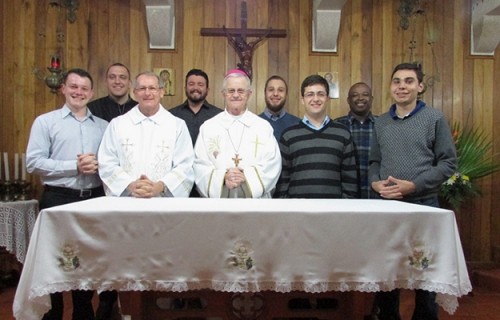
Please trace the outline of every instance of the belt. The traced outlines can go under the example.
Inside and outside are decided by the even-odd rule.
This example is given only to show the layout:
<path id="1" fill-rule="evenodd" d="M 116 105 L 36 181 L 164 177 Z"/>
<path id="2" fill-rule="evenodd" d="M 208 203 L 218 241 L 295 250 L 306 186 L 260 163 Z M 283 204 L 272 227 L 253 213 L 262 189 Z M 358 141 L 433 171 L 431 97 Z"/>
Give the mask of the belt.
<path id="1" fill-rule="evenodd" d="M 76 197 L 84 198 L 88 198 L 92 196 L 92 195 L 101 194 L 102 192 L 102 187 L 98 187 L 90 189 L 74 189 L 63 187 L 52 186 L 48 185 L 44 185 L 44 190 L 59 193 Z"/>

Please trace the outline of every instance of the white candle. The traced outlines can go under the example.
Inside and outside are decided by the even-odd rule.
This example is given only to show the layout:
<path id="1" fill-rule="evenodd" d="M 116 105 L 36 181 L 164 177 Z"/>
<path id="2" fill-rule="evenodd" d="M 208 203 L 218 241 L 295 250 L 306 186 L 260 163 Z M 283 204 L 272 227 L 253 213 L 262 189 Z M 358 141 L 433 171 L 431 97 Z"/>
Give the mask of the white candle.
<path id="1" fill-rule="evenodd" d="M 0 157 L 0 182 L 2 178 L 2 171 L 1 173 L 2 166 L 1 165 L 2 161 L 2 157 Z"/>
<path id="2" fill-rule="evenodd" d="M 14 158 L 14 181 L 17 181 L 19 178 L 19 154 L 17 153 L 15 153 Z"/>
<path id="3" fill-rule="evenodd" d="M 4 161 L 5 177 L 5 181 L 10 181 L 9 168 L 8 157 L 8 153 L 6 152 L 3 153 Z"/>
<path id="4" fill-rule="evenodd" d="M 21 174 L 22 180 L 25 181 L 26 179 L 26 154 L 24 153 L 22 153 L 22 161 L 21 165 L 22 169 Z"/>

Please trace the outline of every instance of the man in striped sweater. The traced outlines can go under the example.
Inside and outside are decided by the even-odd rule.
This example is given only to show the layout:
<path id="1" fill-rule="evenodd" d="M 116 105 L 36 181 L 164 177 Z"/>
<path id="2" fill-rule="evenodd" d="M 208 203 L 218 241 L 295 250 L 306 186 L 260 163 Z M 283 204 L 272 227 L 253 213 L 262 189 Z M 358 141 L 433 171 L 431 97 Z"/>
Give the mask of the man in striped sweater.
<path id="1" fill-rule="evenodd" d="M 388 111 L 376 119 L 369 161 L 369 179 L 373 190 L 383 199 L 394 199 L 424 205 L 439 207 L 438 200 L 438 192 L 440 185 L 454 173 L 457 167 L 456 158 L 456 152 L 449 126 L 442 112 L 425 104 L 417 98 L 424 91 L 423 72 L 419 65 L 404 63 L 395 67 L 391 79 L 390 91 L 395 102 Z M 412 320 L 433 320 L 438 319 L 438 309 L 435 301 L 436 293 L 418 289 L 415 296 L 415 307 Z M 375 305 L 379 312 L 376 319 L 400 319 L 399 310 L 399 289 L 388 292 L 378 292 L 375 298 Z"/>
<path id="2" fill-rule="evenodd" d="M 275 198 L 357 198 L 359 194 L 359 185 L 354 146 L 349 129 L 344 125 L 331 119 L 327 114 L 326 105 L 329 87 L 327 81 L 319 75 L 310 75 L 301 84 L 301 101 L 305 108 L 305 115 L 301 122 L 286 129 L 281 136 L 279 143 L 282 159 L 282 171 L 274 194 Z"/>

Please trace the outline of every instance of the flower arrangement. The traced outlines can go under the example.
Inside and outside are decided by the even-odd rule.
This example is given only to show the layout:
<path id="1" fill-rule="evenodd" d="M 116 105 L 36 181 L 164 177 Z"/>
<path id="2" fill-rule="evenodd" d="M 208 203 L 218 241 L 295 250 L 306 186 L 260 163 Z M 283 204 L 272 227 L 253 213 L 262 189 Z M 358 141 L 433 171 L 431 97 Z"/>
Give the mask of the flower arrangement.
<path id="1" fill-rule="evenodd" d="M 497 163 L 494 158 L 497 155 L 491 155 L 492 141 L 487 138 L 483 130 L 475 129 L 462 129 L 459 124 L 454 124 L 452 128 L 452 133 L 457 152 L 457 159 L 458 165 L 457 172 L 441 185 L 440 192 L 440 196 L 446 200 L 454 209 L 460 208 L 464 201 L 473 197 L 481 195 L 480 189 L 475 183 L 476 180 L 494 173 L 500 170 L 500 163 Z"/>

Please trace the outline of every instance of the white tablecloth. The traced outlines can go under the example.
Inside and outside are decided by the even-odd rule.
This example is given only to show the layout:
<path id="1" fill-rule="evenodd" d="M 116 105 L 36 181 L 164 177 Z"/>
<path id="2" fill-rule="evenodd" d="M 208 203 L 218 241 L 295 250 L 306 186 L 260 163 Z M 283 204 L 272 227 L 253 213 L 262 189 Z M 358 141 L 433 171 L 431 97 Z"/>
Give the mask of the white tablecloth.
<path id="1" fill-rule="evenodd" d="M 38 319 L 49 307 L 49 293 L 79 289 L 136 291 L 151 290 L 179 292 L 196 289 L 209 289 L 234 292 L 254 292 L 264 290 L 283 292 L 298 290 L 309 292 L 344 291 L 372 292 L 397 288 L 422 289 L 438 292 L 438 303 L 451 314 L 457 307 L 457 297 L 471 292 L 471 288 L 453 211 L 395 201 L 378 200 L 233 199 L 167 198 L 143 199 L 104 197 L 43 210 L 40 214 L 31 239 L 26 262 L 14 300 L 14 314 L 19 319 Z"/>
<path id="2" fill-rule="evenodd" d="M 24 263 L 25 258 L 31 233 L 33 229 L 38 211 L 38 201 L 34 200 L 29 200 L 27 201 L 5 202 L 0 202 L 0 246 L 5 247 L 7 251 L 15 255 L 19 262 Z"/>

